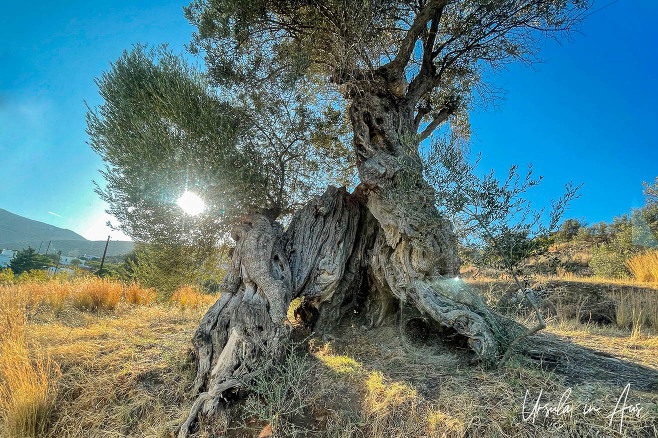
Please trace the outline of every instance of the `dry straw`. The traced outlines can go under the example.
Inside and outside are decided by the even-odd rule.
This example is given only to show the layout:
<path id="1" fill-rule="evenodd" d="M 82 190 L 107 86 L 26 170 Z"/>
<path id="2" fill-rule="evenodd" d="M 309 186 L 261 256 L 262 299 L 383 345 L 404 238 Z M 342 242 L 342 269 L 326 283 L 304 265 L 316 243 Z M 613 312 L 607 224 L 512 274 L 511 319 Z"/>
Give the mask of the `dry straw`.
<path id="1" fill-rule="evenodd" d="M 651 250 L 638 255 L 628 260 L 627 263 L 628 268 L 636 279 L 641 282 L 658 282 L 658 250 Z"/>

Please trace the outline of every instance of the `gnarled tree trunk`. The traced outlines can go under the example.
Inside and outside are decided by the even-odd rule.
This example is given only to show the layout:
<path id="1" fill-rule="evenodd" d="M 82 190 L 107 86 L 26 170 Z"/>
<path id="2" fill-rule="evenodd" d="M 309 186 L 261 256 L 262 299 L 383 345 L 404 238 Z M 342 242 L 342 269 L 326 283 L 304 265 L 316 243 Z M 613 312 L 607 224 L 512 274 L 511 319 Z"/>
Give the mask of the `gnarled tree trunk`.
<path id="1" fill-rule="evenodd" d="M 489 310 L 480 297 L 471 293 L 455 280 L 460 265 L 451 224 L 436 210 L 433 190 L 423 179 L 413 118 L 404 102 L 404 83 L 379 79 L 351 94 L 350 114 L 354 130 L 354 146 L 361 183 L 353 193 L 333 187 L 298 211 L 285 231 L 279 224 L 261 215 L 253 215 L 237 227 L 233 234 L 236 245 L 229 270 L 221 285 L 221 296 L 204 317 L 192 341 L 198 356 L 198 368 L 193 390 L 200 393 L 180 433 L 184 437 L 198 414 L 211 414 L 236 395 L 244 378 L 259 368 L 266 359 L 282 355 L 291 330 L 286 311 L 291 300 L 301 296 L 316 309 L 315 331 L 329 331 L 355 310 L 373 326 L 397 320 L 403 331 L 431 330 L 441 326 L 462 337 L 483 362 L 492 363 L 502 356 L 510 342 L 524 332 L 523 327 Z"/>

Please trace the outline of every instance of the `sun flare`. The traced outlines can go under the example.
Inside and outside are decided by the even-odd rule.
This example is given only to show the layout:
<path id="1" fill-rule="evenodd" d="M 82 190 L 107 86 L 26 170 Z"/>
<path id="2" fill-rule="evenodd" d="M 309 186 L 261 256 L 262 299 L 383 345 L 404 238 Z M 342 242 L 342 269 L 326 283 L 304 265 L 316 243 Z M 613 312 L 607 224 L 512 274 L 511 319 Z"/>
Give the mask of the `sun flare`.
<path id="1" fill-rule="evenodd" d="M 203 212 L 205 208 L 205 203 L 199 196 L 192 192 L 186 190 L 178 199 L 176 203 L 184 212 L 186 214 L 191 216 L 195 216 Z"/>

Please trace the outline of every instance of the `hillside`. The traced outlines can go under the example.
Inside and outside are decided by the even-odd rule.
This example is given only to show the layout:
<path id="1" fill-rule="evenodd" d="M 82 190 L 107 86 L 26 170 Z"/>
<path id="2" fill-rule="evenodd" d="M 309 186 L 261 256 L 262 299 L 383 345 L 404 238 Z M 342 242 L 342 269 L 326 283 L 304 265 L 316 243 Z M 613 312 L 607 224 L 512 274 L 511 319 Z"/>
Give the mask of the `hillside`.
<path id="1" fill-rule="evenodd" d="M 61 251 L 62 255 L 73 256 L 91 255 L 100 257 L 104 251 L 105 241 L 91 241 L 72 231 L 20 216 L 0 208 L 0 249 L 8 249 L 19 250 L 31 247 L 37 249 L 41 248 L 43 254 L 51 241 L 48 253 Z M 134 248 L 134 243 L 129 241 L 111 241 L 108 247 L 107 256 L 115 256 L 129 253 Z"/>
<path id="2" fill-rule="evenodd" d="M 61 228 L 38 221 L 29 219 L 0 208 L 0 242 L 42 241 L 43 240 L 64 240 L 87 241 L 84 237 L 70 230 Z"/>

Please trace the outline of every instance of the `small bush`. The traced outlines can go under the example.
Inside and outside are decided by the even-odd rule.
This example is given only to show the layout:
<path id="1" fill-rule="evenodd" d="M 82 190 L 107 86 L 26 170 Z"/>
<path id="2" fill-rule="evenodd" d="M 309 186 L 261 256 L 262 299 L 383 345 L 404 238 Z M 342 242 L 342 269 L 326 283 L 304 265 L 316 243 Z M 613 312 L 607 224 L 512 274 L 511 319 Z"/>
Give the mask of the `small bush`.
<path id="1" fill-rule="evenodd" d="M 0 271 L 0 285 L 6 285 L 11 284 L 15 281 L 15 277 L 13 272 L 10 268 L 6 268 L 1 270 Z"/>
<path id="2" fill-rule="evenodd" d="M 645 282 L 658 282 L 658 250 L 654 250 L 652 251 L 648 251 L 631 258 L 627 262 L 627 267 L 638 281 Z"/>
<path id="3" fill-rule="evenodd" d="M 627 256 L 610 245 L 605 245 L 594 249 L 589 265 L 593 270 L 596 276 L 608 278 L 627 278 L 629 275 L 629 271 L 626 264 Z"/>
<path id="4" fill-rule="evenodd" d="M 137 284 L 132 282 L 125 290 L 124 295 L 125 299 L 128 304 L 137 305 L 147 305 L 151 304 L 156 300 L 156 294 L 155 290 L 142 288 Z"/>
<path id="5" fill-rule="evenodd" d="M 123 289 L 121 283 L 115 281 L 97 278 L 92 278 L 79 281 L 74 284 L 73 299 L 72 303 L 74 307 L 80 310 L 100 311 L 101 310 L 114 310 L 123 295 Z"/>
<path id="6" fill-rule="evenodd" d="M 291 422 L 292 418 L 302 414 L 307 406 L 312 402 L 308 384 L 309 374 L 312 374 L 312 365 L 307 356 L 294 351 L 293 347 L 289 345 L 284 361 L 270 363 L 245 383 L 249 391 L 249 395 L 244 406 L 244 412 L 247 417 L 256 417 L 259 421 L 268 423 L 276 435 L 272 436 L 306 436 L 305 431 L 300 430 Z"/>
<path id="7" fill-rule="evenodd" d="M 41 282 L 45 282 L 49 280 L 48 272 L 44 270 L 34 269 L 32 270 L 23 272 L 19 275 L 15 277 L 15 281 L 19 283 Z"/>

